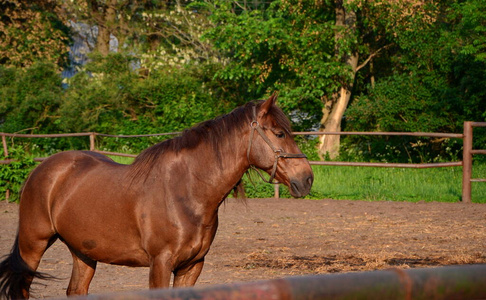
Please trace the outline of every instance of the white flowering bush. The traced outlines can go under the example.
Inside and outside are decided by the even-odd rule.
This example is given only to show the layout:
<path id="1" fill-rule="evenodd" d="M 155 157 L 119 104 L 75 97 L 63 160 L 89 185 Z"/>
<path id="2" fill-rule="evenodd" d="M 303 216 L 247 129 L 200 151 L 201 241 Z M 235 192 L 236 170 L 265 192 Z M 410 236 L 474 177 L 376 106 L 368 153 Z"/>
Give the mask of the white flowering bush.
<path id="1" fill-rule="evenodd" d="M 148 38 L 160 38 L 160 43 L 153 49 L 149 49 L 140 55 L 140 63 L 141 67 L 151 70 L 172 68 L 190 64 L 195 65 L 203 63 L 216 63 L 220 62 L 219 56 L 210 43 L 203 40 L 202 36 L 205 31 L 213 25 L 207 17 L 205 11 L 189 5 L 185 7 L 179 4 L 172 9 L 161 10 L 156 12 L 142 12 L 142 19 L 148 29 L 146 33 Z"/>

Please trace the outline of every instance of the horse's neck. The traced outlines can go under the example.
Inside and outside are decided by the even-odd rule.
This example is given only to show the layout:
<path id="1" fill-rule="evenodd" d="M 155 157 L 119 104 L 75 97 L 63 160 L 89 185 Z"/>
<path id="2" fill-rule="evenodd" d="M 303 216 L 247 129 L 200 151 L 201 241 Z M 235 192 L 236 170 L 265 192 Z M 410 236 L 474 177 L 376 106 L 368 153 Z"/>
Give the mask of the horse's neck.
<path id="1" fill-rule="evenodd" d="M 221 203 L 237 184 L 249 167 L 246 153 L 248 145 L 248 133 L 228 135 L 224 140 L 218 141 L 219 146 L 215 150 L 212 145 L 203 142 L 193 148 L 185 149 L 175 152 L 170 151 L 159 156 L 154 163 L 154 167 L 141 187 L 145 190 L 159 190 L 163 186 L 165 197 L 177 197 L 193 203 L 201 208 L 216 211 Z"/>
<path id="2" fill-rule="evenodd" d="M 201 149 L 198 149 L 189 154 L 195 159 L 192 161 L 191 172 L 199 178 L 203 178 L 205 185 L 205 194 L 213 194 L 214 199 L 220 199 L 220 203 L 235 186 L 249 168 L 249 163 L 246 156 L 246 150 L 247 144 L 243 142 L 244 138 L 240 135 L 234 135 L 231 140 L 222 141 L 222 144 L 227 146 L 222 146 L 220 152 L 215 154 L 215 150 L 209 145 L 202 145 Z"/>

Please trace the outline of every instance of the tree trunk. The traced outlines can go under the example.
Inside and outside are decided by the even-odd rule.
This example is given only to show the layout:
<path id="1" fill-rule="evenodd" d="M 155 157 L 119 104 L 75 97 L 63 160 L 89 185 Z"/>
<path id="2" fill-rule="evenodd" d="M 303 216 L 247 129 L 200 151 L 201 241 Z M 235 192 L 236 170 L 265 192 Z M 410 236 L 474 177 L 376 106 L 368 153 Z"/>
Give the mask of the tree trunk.
<path id="1" fill-rule="evenodd" d="M 116 0 L 109 0 L 106 4 L 103 10 L 101 18 L 98 23 L 98 34 L 96 44 L 96 50 L 105 56 L 109 54 L 110 48 L 110 37 L 112 32 L 112 28 L 116 23 Z"/>
<path id="2" fill-rule="evenodd" d="M 336 25 L 337 29 L 335 34 L 336 46 L 336 55 L 338 59 L 350 67 L 351 77 L 342 76 L 347 79 L 343 80 L 341 88 L 333 94 L 331 98 L 326 101 L 323 110 L 323 116 L 320 129 L 321 132 L 341 132 L 341 122 L 345 111 L 348 105 L 350 99 L 358 62 L 358 54 L 355 50 L 349 55 L 344 55 L 339 47 L 341 39 L 346 39 L 355 34 L 356 28 L 356 14 L 353 10 L 346 11 L 343 5 L 343 0 L 336 0 Z M 339 154 L 340 142 L 340 135 L 322 135 L 320 139 L 319 152 L 321 159 L 328 155 L 332 159 L 336 158 Z"/>

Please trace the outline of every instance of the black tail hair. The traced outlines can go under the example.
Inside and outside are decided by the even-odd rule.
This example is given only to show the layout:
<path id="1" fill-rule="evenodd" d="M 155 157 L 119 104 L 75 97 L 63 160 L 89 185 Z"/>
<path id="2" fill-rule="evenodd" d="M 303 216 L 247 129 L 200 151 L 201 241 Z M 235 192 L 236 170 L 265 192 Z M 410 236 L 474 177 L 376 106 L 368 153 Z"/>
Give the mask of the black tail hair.
<path id="1" fill-rule="evenodd" d="M 53 279 L 52 276 L 32 270 L 25 262 L 20 255 L 18 243 L 18 235 L 10 254 L 5 257 L 3 261 L 0 262 L 0 299 L 21 299 L 25 298 L 22 292 L 23 289 L 28 289 L 33 278 L 46 279 Z"/>

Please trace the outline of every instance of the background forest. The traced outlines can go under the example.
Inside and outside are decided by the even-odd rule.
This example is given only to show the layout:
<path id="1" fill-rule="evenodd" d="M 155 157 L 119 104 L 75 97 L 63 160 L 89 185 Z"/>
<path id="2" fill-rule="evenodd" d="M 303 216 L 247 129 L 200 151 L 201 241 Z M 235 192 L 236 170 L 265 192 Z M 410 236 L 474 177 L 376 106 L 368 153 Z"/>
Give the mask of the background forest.
<path id="1" fill-rule="evenodd" d="M 56 133 L 93 131 L 110 134 L 141 134 L 180 131 L 201 121 L 227 112 L 249 100 L 262 98 L 276 90 L 280 91 L 279 104 L 291 117 L 295 130 L 344 131 L 412 131 L 461 133 L 463 121 L 486 121 L 486 2 L 482 0 L 392 0 L 388 1 L 342 0 L 286 0 L 264 1 L 200 0 L 188 1 L 112 0 L 0 0 L 0 132 L 19 133 Z M 312 158 L 400 162 L 428 162 L 461 158 L 461 140 L 400 137 L 350 137 L 328 136 L 320 141 L 316 138 L 300 139 L 301 145 Z M 30 149 L 48 154 L 77 146 L 88 141 L 73 139 L 30 140 Z M 152 140 L 107 140 L 103 146 L 107 149 L 135 153 L 148 146 Z M 478 129 L 475 133 L 476 148 L 486 145 L 486 135 Z"/>

